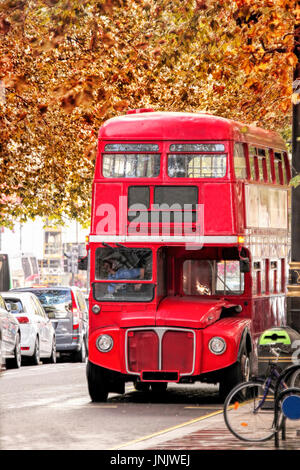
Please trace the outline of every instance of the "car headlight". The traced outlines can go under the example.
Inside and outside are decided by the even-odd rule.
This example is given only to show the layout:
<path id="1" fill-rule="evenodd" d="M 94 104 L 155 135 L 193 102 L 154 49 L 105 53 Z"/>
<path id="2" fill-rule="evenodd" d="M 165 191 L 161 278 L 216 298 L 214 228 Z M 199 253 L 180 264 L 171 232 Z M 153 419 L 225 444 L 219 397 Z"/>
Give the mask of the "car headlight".
<path id="1" fill-rule="evenodd" d="M 113 339 L 110 335 L 104 334 L 98 337 L 96 341 L 96 345 L 97 349 L 101 352 L 109 352 L 113 347 Z"/>
<path id="2" fill-rule="evenodd" d="M 226 349 L 226 342 L 223 338 L 219 337 L 214 337 L 210 340 L 209 345 L 209 350 L 214 354 L 219 355 L 224 353 Z"/>

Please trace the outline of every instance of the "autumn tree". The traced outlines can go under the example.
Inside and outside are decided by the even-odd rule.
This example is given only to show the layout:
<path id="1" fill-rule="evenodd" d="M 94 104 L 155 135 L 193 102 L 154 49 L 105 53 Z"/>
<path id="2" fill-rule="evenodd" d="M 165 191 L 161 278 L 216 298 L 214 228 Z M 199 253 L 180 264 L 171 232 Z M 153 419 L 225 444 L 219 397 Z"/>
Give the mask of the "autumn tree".
<path id="1" fill-rule="evenodd" d="M 0 4 L 0 78 L 2 87 L 0 97 L 1 124 L 0 135 L 0 203 L 1 223 L 6 224 L 17 218 L 21 220 L 38 215 L 75 218 L 82 222 L 89 221 L 91 189 L 98 129 L 106 119 L 126 112 L 129 108 L 151 107 L 157 110 L 192 111 L 206 110 L 212 113 L 288 133 L 291 116 L 292 73 L 295 62 L 293 51 L 293 27 L 298 14 L 293 1 L 288 0 L 84 0 L 3 0 Z"/>

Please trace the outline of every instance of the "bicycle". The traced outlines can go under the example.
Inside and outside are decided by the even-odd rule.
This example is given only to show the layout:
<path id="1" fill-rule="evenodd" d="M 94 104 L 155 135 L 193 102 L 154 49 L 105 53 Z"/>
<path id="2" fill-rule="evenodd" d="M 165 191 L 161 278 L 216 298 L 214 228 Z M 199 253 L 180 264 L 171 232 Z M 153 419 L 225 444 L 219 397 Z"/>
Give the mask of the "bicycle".
<path id="1" fill-rule="evenodd" d="M 275 435 L 278 442 L 278 433 L 285 424 L 285 418 L 281 410 L 280 402 L 276 400 L 282 391 L 286 391 L 290 387 L 296 388 L 300 380 L 300 365 L 294 365 L 287 369 L 283 372 L 277 365 L 280 348 L 271 348 L 271 352 L 278 357 L 275 361 L 269 361 L 269 369 L 266 378 L 255 378 L 250 381 L 241 383 L 234 387 L 225 399 L 223 412 L 225 423 L 230 432 L 236 437 L 241 440 L 251 442 L 261 442 L 269 440 Z M 289 374 L 291 377 L 289 387 L 284 379 L 288 369 L 293 369 Z M 274 417 L 274 404 L 276 401 L 276 412 Z M 300 387 L 296 389 L 300 391 Z"/>
<path id="2" fill-rule="evenodd" d="M 275 394 L 274 415 L 274 427 L 275 431 L 274 435 L 275 439 L 275 447 L 279 448 L 279 432 L 282 431 L 282 440 L 286 439 L 286 419 L 299 420 L 300 418 L 300 385 L 299 387 L 300 379 L 300 363 L 289 367 L 280 374 L 276 382 L 274 394 Z M 283 390 L 280 390 L 280 383 L 292 376 L 292 386 Z"/>

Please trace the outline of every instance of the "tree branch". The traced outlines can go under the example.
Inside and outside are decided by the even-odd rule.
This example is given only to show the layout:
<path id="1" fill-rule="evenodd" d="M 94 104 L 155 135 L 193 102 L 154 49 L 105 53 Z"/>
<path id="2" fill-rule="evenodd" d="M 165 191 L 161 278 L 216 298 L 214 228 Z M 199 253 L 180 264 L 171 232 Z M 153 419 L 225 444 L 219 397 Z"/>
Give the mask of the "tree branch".
<path id="1" fill-rule="evenodd" d="M 260 38 L 260 42 L 262 46 L 264 51 L 265 51 L 265 54 L 277 52 L 282 53 L 286 53 L 288 52 L 287 48 L 283 47 L 277 47 L 270 49 L 266 48 L 266 47 L 262 38 Z"/>

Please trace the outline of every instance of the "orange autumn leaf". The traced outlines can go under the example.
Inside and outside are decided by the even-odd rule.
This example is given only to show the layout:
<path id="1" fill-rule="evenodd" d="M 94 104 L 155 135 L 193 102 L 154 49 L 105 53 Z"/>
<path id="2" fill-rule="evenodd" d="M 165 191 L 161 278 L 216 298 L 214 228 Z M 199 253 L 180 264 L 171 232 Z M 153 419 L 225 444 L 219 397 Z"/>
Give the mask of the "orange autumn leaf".
<path id="1" fill-rule="evenodd" d="M 86 222 L 89 218 L 91 185 L 94 167 L 94 141 L 103 122 L 116 115 L 126 113 L 127 109 L 146 108 L 160 110 L 196 112 L 200 109 L 222 116 L 287 133 L 290 128 L 292 101 L 291 78 L 295 62 L 293 38 L 291 32 L 299 18 L 299 9 L 292 0 L 173 0 L 142 0 L 72 0 L 65 9 L 65 3 L 57 0 L 37 0 L 14 2 L 6 1 L 0 2 L 0 81 L 2 85 L 0 103 L 0 137 L 1 153 L 5 156 L 0 168 L 0 182 L 8 182 L 6 190 L 22 198 L 22 204 L 1 208 L 1 224 L 7 224 L 9 220 L 47 214 L 60 217 L 64 214 Z M 23 181 L 22 188 L 12 188 L 16 181 Z"/>

